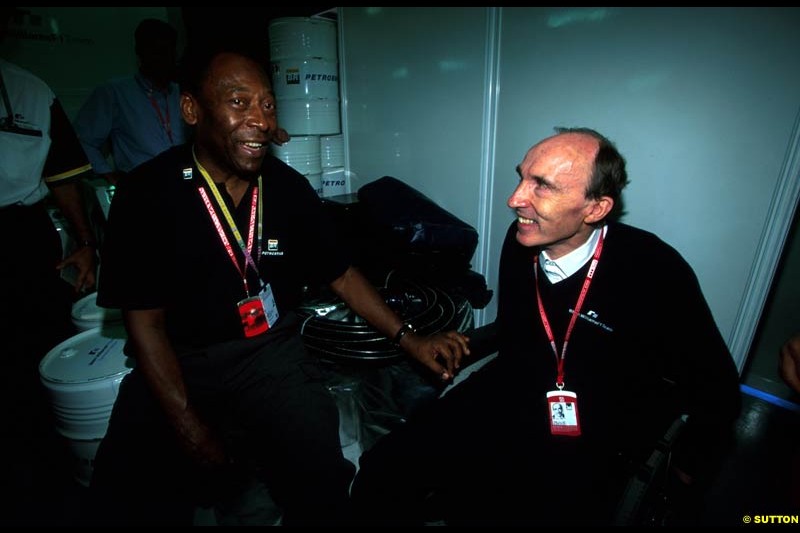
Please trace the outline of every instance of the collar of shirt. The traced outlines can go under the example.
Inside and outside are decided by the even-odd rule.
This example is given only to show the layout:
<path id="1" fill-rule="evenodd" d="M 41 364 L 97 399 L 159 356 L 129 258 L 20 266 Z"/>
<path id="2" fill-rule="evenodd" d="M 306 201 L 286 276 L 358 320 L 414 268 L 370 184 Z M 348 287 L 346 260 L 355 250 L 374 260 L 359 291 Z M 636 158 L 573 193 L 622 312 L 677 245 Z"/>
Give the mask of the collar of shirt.
<path id="1" fill-rule="evenodd" d="M 555 260 L 550 259 L 545 251 L 540 252 L 540 263 L 545 274 L 551 283 L 556 283 L 567 278 L 582 268 L 589 259 L 593 256 L 601 231 L 606 235 L 608 226 L 601 228 L 596 228 L 584 244 L 571 252 Z"/>
<path id="2" fill-rule="evenodd" d="M 147 78 L 140 72 L 136 72 L 134 75 L 134 78 L 145 93 L 148 98 L 151 98 L 154 93 L 159 93 L 163 95 L 168 94 L 172 92 L 172 83 L 169 83 L 165 89 L 163 90 L 158 89 L 153 85 L 152 81 Z"/>

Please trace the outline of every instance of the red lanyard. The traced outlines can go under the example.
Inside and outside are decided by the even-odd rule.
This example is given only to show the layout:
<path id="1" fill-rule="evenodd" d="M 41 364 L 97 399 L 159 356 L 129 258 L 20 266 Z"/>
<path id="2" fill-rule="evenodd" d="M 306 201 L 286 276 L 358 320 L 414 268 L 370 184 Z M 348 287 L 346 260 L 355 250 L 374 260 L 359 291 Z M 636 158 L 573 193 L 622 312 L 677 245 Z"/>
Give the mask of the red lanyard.
<path id="1" fill-rule="evenodd" d="M 234 265 L 241 274 L 245 290 L 248 296 L 250 296 L 246 273 L 248 264 L 250 264 L 257 274 L 258 272 L 251 255 L 254 240 L 256 215 L 257 209 L 258 187 L 254 187 L 251 199 L 251 210 L 248 231 L 248 236 L 246 248 L 240 243 L 245 258 L 245 262 L 244 266 L 240 266 L 236 258 L 230 243 L 215 210 L 210 198 L 204 188 L 201 187 L 197 189 L 201 195 L 219 236 L 227 253 Z"/>
<path id="2" fill-rule="evenodd" d="M 159 104 L 153 95 L 154 91 L 149 91 L 148 94 L 150 102 L 156 113 L 168 137 L 170 143 L 172 146 L 173 141 L 169 110 L 169 101 L 168 90 L 164 92 L 165 100 L 165 117 L 162 113 Z"/>
<path id="3" fill-rule="evenodd" d="M 602 230 L 589 268 L 567 329 L 562 347 L 561 354 L 559 355 L 554 336 L 544 308 L 538 284 L 538 265 L 539 253 L 534 257 L 534 270 L 537 300 L 540 316 L 552 349 L 557 361 L 557 376 L 556 385 L 559 390 L 563 389 L 564 385 L 564 363 L 568 342 L 586 296 L 599 260 L 603 245 L 604 237 Z"/>

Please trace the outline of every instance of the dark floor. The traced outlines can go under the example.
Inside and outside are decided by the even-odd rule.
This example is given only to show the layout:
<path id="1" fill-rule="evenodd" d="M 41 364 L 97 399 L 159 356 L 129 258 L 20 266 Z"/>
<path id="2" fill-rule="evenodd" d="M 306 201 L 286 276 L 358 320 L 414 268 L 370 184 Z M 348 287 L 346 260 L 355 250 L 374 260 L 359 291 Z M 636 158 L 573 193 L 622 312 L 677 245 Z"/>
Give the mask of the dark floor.
<path id="1" fill-rule="evenodd" d="M 800 484 L 800 470 L 790 468 L 792 457 L 800 458 L 800 412 L 785 408 L 743 392 L 743 412 L 737 426 L 737 442 L 734 449 L 727 457 L 717 481 L 707 495 L 705 508 L 700 517 L 701 525 L 742 525 L 746 516 L 767 515 L 798 515 L 800 499 L 794 506 L 790 503 L 792 474 L 796 484 Z M 2 482 L 5 486 L 3 502 L 8 507 L 2 510 L 0 525 L 41 526 L 80 525 L 91 509 L 86 509 L 85 488 L 72 480 L 69 463 L 71 456 L 70 449 L 63 441 L 60 448 L 55 439 L 40 427 L 30 424 L 34 437 L 25 439 L 18 433 L 2 437 L 6 443 L 5 466 Z"/>

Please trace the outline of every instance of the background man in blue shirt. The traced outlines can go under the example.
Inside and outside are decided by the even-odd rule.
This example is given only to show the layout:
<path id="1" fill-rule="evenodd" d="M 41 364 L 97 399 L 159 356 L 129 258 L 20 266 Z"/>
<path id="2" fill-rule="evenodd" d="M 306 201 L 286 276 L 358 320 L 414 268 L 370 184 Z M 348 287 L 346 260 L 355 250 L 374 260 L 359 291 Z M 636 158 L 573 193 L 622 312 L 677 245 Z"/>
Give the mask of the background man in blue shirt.
<path id="1" fill-rule="evenodd" d="M 139 61 L 139 71 L 132 76 L 112 80 L 96 88 L 79 111 L 74 124 L 80 140 L 96 174 L 115 184 L 120 176 L 171 147 L 186 142 L 186 133 L 179 109 L 179 88 L 173 80 L 176 67 L 177 32 L 170 24 L 157 19 L 145 19 L 140 22 L 135 32 L 135 48 Z M 105 159 L 109 149 L 113 159 L 113 165 Z"/>

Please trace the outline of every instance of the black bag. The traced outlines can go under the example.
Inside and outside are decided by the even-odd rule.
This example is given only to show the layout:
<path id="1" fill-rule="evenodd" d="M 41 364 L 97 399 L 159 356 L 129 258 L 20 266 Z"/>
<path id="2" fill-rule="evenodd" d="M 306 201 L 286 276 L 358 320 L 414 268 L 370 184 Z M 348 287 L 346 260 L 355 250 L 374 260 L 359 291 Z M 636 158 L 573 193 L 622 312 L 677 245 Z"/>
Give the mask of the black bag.
<path id="1" fill-rule="evenodd" d="M 468 269 L 477 246 L 478 234 L 474 228 L 443 209 L 423 194 L 393 177 L 385 176 L 361 187 L 357 193 L 367 225 L 365 229 L 372 234 L 372 240 L 385 258 L 399 265 L 406 266 L 410 259 L 412 263 L 434 263 L 451 267 Z"/>

